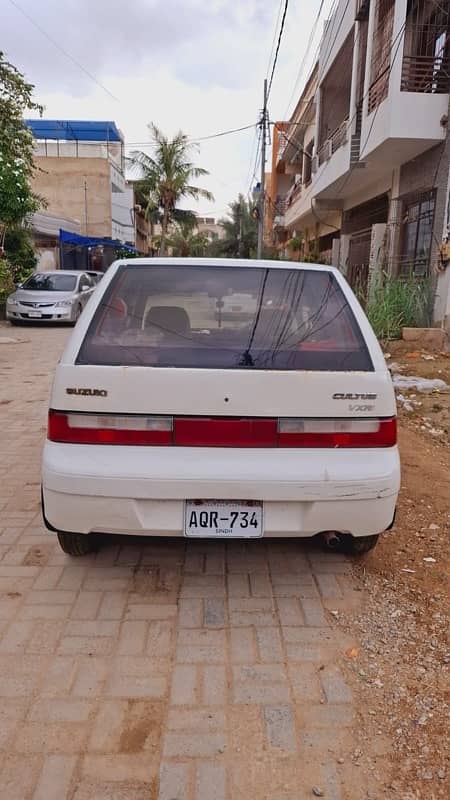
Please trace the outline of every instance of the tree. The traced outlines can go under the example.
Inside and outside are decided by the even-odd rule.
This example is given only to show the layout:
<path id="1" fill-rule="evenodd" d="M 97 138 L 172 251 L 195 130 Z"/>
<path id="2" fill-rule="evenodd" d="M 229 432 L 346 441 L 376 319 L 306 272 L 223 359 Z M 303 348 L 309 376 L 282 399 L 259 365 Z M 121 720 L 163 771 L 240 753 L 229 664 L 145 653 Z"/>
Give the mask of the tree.
<path id="1" fill-rule="evenodd" d="M 37 258 L 33 247 L 29 228 L 25 227 L 11 227 L 6 231 L 4 245 L 5 256 L 11 268 L 15 283 L 24 281 L 35 268 L 37 262 Z"/>
<path id="2" fill-rule="evenodd" d="M 173 222 L 178 203 L 184 198 L 214 200 L 213 195 L 208 191 L 193 185 L 192 181 L 209 174 L 205 169 L 195 166 L 191 160 L 191 154 L 195 147 L 181 130 L 171 139 L 165 136 L 155 124 L 151 123 L 149 127 L 152 139 L 153 156 L 137 151 L 132 154 L 131 163 L 136 170 L 140 170 L 142 176 L 137 183 L 139 191 L 145 199 L 146 216 L 150 219 L 160 216 L 161 226 L 159 255 L 165 255 L 169 224 Z"/>
<path id="3" fill-rule="evenodd" d="M 0 50 L 0 251 L 3 246 L 5 234 L 8 227 L 20 224 L 25 217 L 37 209 L 40 201 L 30 188 L 30 179 L 33 173 L 33 140 L 32 133 L 23 121 L 24 112 L 33 110 L 42 113 L 42 107 L 33 100 L 33 87 L 15 67 L 5 59 L 4 54 Z"/>
<path id="4" fill-rule="evenodd" d="M 167 240 L 168 245 L 172 248 L 174 256 L 188 257 L 189 256 L 201 257 L 205 254 L 208 244 L 208 239 L 206 235 L 196 230 L 196 225 L 189 219 L 185 219 L 174 224 L 174 228 Z"/>
<path id="5" fill-rule="evenodd" d="M 229 204 L 229 217 L 219 220 L 219 224 L 223 229 L 225 233 L 225 238 L 217 240 L 211 244 L 211 254 L 219 256 L 247 258 L 251 258 L 255 256 L 257 247 L 257 220 L 252 216 L 253 205 L 240 194 L 237 200 Z"/>

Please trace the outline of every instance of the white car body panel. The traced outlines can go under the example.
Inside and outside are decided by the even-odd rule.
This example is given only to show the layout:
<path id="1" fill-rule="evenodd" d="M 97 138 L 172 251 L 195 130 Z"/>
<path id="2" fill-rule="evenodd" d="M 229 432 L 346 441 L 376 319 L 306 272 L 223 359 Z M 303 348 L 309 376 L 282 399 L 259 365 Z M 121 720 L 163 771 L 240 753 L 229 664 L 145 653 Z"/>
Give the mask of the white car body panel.
<path id="1" fill-rule="evenodd" d="M 397 447 L 362 449 L 310 449 L 125 446 L 70 444 L 46 441 L 43 458 L 43 492 L 45 515 L 50 526 L 56 530 L 81 533 L 104 532 L 150 535 L 183 535 L 184 500 L 196 499 L 263 500 L 266 536 L 309 536 L 333 529 L 359 536 L 379 533 L 388 527 L 393 519 L 400 483 L 400 467 Z M 270 417 L 388 418 L 396 415 L 395 398 L 390 375 L 377 340 L 359 304 L 340 273 L 332 268 L 286 262 L 233 261 L 188 259 L 190 265 L 283 269 L 325 270 L 334 274 L 357 320 L 373 362 L 374 371 L 332 372 L 198 369 L 121 366 L 76 365 L 76 358 L 100 299 L 124 261 L 114 263 L 95 290 L 66 347 L 56 371 L 50 406 L 58 411 L 168 415 L 198 415 Z M 133 259 L 132 266 L 185 265 L 186 259 Z M 107 396 L 67 394 L 67 388 L 96 388 Z M 334 394 L 353 395 L 349 398 L 333 398 Z M 367 394 L 377 398 L 359 398 Z"/>

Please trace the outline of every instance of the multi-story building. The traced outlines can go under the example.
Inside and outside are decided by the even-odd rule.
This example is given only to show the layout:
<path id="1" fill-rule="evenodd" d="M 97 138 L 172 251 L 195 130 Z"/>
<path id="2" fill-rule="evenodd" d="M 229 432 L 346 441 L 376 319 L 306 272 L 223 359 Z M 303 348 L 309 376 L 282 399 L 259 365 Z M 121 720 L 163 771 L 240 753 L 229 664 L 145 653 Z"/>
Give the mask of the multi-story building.
<path id="1" fill-rule="evenodd" d="M 435 323 L 443 323 L 450 311 L 447 307 L 450 267 L 445 268 L 448 250 L 440 245 L 448 239 L 449 135 L 450 3 L 422 0 L 339 0 L 324 29 L 317 62 L 290 120 L 276 124 L 270 192 L 272 207 L 271 238 L 282 251 L 294 240 L 302 255 L 338 265 L 355 287 L 366 293 L 376 270 L 384 269 L 394 274 L 418 276 L 433 274 L 435 290 Z"/>
<path id="2" fill-rule="evenodd" d="M 215 240 L 224 238 L 225 233 L 223 228 L 219 224 L 214 217 L 200 216 L 196 214 L 197 221 L 196 226 L 199 233 L 204 233 L 210 243 Z"/>
<path id="3" fill-rule="evenodd" d="M 32 188 L 45 199 L 47 211 L 79 221 L 82 235 L 89 237 L 111 238 L 134 246 L 134 231 L 133 212 L 134 198 L 133 191 L 127 187 L 124 174 L 124 138 L 113 121 L 61 121 L 38 119 L 26 121 L 35 138 L 35 171 Z"/>

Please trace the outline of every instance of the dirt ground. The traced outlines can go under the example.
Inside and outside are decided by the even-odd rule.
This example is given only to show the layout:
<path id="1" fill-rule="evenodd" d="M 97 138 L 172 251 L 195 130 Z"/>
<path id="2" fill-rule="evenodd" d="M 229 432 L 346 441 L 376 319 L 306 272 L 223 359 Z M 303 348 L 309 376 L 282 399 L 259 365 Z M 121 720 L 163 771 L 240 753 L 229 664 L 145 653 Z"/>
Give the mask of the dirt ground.
<path id="1" fill-rule="evenodd" d="M 410 430 L 420 431 L 424 433 L 427 440 L 450 445 L 450 352 L 445 353 L 437 351 L 415 350 L 411 348 L 411 343 L 400 341 L 391 342 L 385 352 L 392 374 L 407 377 L 412 376 L 427 379 L 443 381 L 447 385 L 448 389 L 438 389 L 428 392 L 423 392 L 413 389 L 397 391 L 399 411 L 399 416 L 404 426 Z"/>
<path id="2" fill-rule="evenodd" d="M 363 591 L 364 603 L 356 613 L 336 614 L 337 623 L 359 640 L 360 647 L 347 652 L 347 667 L 357 691 L 362 736 L 360 749 L 353 754 L 353 760 L 369 773 L 377 770 L 376 739 L 387 734 L 391 741 L 390 774 L 385 776 L 384 796 L 395 796 L 405 800 L 450 798 L 450 547 L 450 390 L 425 394 L 417 392 L 402 392 L 405 397 L 420 404 L 405 412 L 399 402 L 402 487 L 395 526 L 391 533 L 383 536 L 375 550 L 355 564 L 354 573 Z M 450 384 L 450 355 L 423 351 L 413 352 L 404 341 L 390 344 L 388 363 L 396 361 L 402 375 L 441 379 Z"/>

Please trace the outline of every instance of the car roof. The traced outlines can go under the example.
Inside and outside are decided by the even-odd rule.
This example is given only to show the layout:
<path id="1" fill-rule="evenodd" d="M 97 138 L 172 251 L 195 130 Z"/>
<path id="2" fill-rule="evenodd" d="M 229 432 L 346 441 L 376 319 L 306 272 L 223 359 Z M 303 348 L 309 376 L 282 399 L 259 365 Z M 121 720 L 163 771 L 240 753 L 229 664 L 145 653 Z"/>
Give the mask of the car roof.
<path id="1" fill-rule="evenodd" d="M 87 272 L 87 270 L 72 270 L 74 271 L 56 269 L 58 270 L 39 270 L 32 274 L 39 275 L 49 275 L 62 274 L 72 276 L 78 276 Z"/>
<path id="2" fill-rule="evenodd" d="M 189 265 L 201 267 L 236 267 L 285 269 L 308 270 L 334 273 L 338 273 L 338 270 L 332 266 L 285 260 L 281 261 L 257 259 L 201 258 L 181 257 L 152 257 L 149 258 L 121 259 L 115 262 L 115 265 L 141 266 L 179 266 L 184 266 Z"/>

